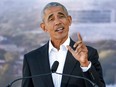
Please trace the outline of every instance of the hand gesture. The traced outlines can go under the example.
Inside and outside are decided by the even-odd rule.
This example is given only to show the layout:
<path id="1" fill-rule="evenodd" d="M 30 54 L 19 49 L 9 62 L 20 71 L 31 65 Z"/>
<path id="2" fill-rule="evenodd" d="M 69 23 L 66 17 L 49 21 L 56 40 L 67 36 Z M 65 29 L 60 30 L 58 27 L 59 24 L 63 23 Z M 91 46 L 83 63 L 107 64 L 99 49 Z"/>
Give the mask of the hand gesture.
<path id="1" fill-rule="evenodd" d="M 81 36 L 79 32 L 78 34 L 77 37 L 78 35 L 78 40 L 74 45 L 73 47 L 76 49 L 74 50 L 69 46 L 67 46 L 68 50 L 71 52 L 75 59 L 79 61 L 81 66 L 83 67 L 87 67 L 89 65 L 88 56 L 88 50 L 85 44 L 84 44 Z"/>

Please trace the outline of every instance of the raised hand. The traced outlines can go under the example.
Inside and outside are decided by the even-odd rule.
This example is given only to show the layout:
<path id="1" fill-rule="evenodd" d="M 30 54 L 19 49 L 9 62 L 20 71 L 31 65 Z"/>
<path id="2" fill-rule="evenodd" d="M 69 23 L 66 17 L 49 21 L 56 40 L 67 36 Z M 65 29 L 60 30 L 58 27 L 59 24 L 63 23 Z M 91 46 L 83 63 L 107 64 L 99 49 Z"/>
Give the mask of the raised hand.
<path id="1" fill-rule="evenodd" d="M 78 34 L 77 37 L 78 35 L 78 40 L 74 45 L 73 47 L 76 49 L 74 50 L 69 46 L 67 46 L 68 50 L 71 52 L 75 59 L 79 61 L 81 66 L 83 67 L 87 67 L 89 65 L 88 56 L 88 50 L 85 44 L 84 44 L 81 36 L 79 32 Z"/>

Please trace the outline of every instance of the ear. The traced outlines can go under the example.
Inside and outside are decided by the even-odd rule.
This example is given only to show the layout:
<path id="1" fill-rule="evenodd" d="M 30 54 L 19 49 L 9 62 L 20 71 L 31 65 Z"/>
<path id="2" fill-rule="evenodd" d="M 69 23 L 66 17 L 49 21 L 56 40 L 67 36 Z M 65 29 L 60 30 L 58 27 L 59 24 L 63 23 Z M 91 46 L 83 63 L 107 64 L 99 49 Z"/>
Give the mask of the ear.
<path id="1" fill-rule="evenodd" d="M 41 27 L 43 31 L 47 32 L 47 29 L 45 27 L 45 23 L 41 23 L 40 26 Z"/>
<path id="2" fill-rule="evenodd" d="M 70 16 L 68 16 L 69 26 L 71 25 L 72 21 L 72 17 Z"/>

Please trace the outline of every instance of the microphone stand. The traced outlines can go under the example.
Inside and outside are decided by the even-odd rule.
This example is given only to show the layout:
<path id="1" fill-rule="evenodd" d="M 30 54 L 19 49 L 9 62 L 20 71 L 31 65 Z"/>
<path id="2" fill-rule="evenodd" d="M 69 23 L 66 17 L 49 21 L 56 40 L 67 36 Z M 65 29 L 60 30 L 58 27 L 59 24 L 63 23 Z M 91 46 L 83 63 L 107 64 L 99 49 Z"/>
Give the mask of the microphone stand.
<path id="1" fill-rule="evenodd" d="M 45 74 L 35 75 L 33 76 L 23 77 L 16 79 L 7 85 L 6 87 L 11 87 L 13 84 L 14 83 L 17 81 L 24 79 L 37 78 L 41 76 L 51 75 L 50 74 L 52 73 L 47 73 Z"/>
<path id="2" fill-rule="evenodd" d="M 51 74 L 53 73 L 51 72 L 55 72 L 58 66 L 59 62 L 57 61 L 55 61 L 52 66 L 51 71 L 50 73 L 48 73 L 37 75 L 24 77 L 16 79 L 7 85 L 6 87 L 11 87 L 13 84 L 14 83 L 17 81 L 24 79 L 35 78 L 42 76 L 46 76 Z"/>
<path id="3" fill-rule="evenodd" d="M 58 66 L 59 62 L 57 61 L 56 60 L 52 66 L 51 72 L 49 73 L 37 75 L 24 77 L 16 79 L 7 85 L 6 87 L 11 87 L 13 84 L 14 83 L 17 81 L 24 79 L 35 78 L 42 76 L 46 76 L 52 74 L 52 73 L 56 73 L 56 74 L 65 76 L 70 77 L 81 79 L 85 80 L 89 82 L 94 86 L 92 87 L 98 87 L 98 85 L 97 85 L 90 80 L 84 77 L 72 75 L 60 73 L 56 72 L 56 70 Z"/>
<path id="4" fill-rule="evenodd" d="M 54 73 L 65 76 L 76 78 L 83 79 L 89 82 L 94 86 L 92 87 L 98 87 L 98 85 L 97 85 L 90 80 L 84 77 L 76 76 L 74 75 L 64 74 L 56 72 L 52 72 Z"/>

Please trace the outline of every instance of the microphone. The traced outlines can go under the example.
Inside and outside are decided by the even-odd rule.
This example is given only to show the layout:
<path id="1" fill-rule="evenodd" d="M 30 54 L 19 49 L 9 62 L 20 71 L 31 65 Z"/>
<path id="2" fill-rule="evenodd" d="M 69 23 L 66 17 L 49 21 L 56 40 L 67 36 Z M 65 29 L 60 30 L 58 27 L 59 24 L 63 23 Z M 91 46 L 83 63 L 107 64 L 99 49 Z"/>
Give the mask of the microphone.
<path id="1" fill-rule="evenodd" d="M 57 62 L 56 60 L 53 65 L 51 71 L 53 72 L 51 73 L 56 73 L 56 74 L 64 76 L 71 77 L 79 79 L 82 79 L 87 81 L 92 84 L 93 87 L 98 87 L 98 85 L 97 85 L 93 82 L 87 78 L 79 76 L 72 75 L 60 73 L 56 72 L 57 68 L 59 64 L 58 60 Z"/>
<path id="2" fill-rule="evenodd" d="M 52 66 L 51 71 L 53 73 L 55 73 L 58 67 L 59 63 L 58 61 L 55 61 Z"/>
<path id="3" fill-rule="evenodd" d="M 5 87 L 12 87 L 13 83 L 14 83 L 20 80 L 24 79 L 37 78 L 42 76 L 46 76 L 51 74 L 53 72 L 56 72 L 59 62 L 57 61 L 55 61 L 52 66 L 51 71 L 50 73 L 48 73 L 37 75 L 30 76 L 24 77 L 19 78 L 14 80 Z"/>

